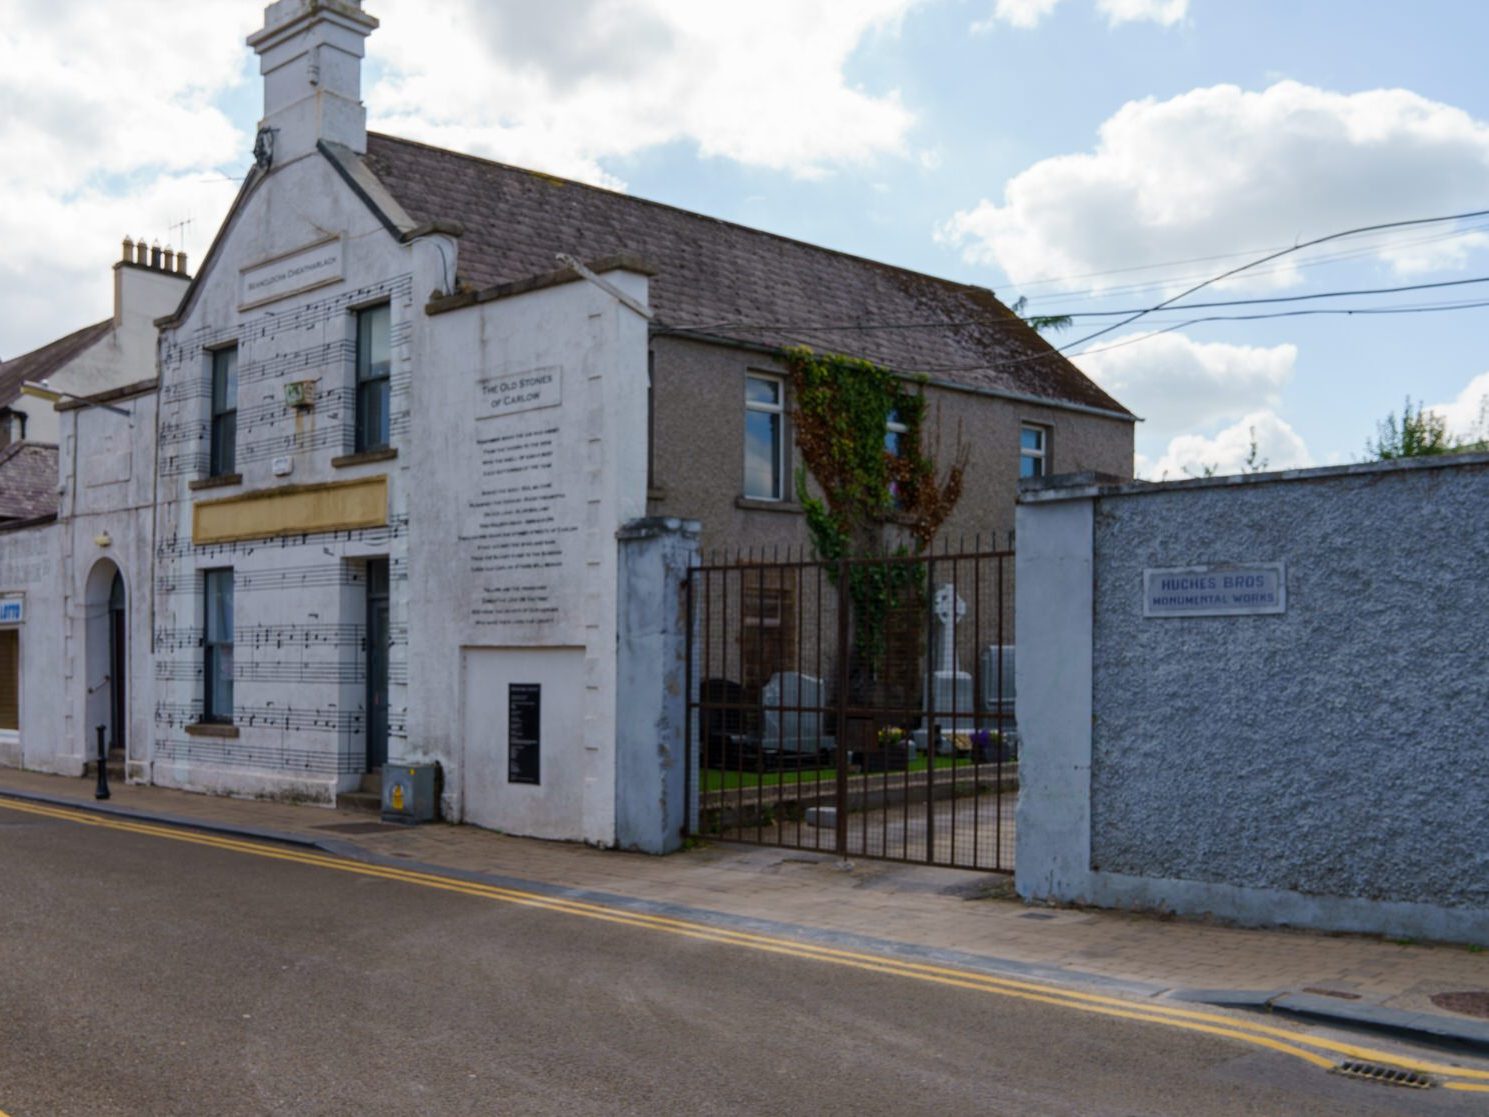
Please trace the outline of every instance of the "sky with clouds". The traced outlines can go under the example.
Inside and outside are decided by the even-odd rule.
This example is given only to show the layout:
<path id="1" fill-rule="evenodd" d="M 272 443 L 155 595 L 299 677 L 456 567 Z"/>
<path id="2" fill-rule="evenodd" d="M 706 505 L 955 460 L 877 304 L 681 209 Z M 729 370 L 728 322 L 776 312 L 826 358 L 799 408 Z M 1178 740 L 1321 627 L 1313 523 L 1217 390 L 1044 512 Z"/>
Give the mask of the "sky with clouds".
<path id="1" fill-rule="evenodd" d="M 1030 313 L 1077 315 L 1075 326 L 1051 339 L 1138 415 L 1138 471 L 1153 478 L 1264 461 L 1274 468 L 1359 459 L 1379 420 L 1409 396 L 1439 409 L 1456 430 L 1469 433 L 1489 415 L 1489 306 L 1489 244 L 1489 216 L 1341 238 L 1277 258 L 1083 344 L 1071 344 L 1209 278 L 1277 250 L 1354 227 L 1489 210 L 1489 81 L 1482 63 L 1489 7 L 1475 0 L 1423 0 L 1409 12 L 1387 0 L 762 0 L 744 6 L 683 0 L 366 0 L 383 27 L 371 37 L 363 91 L 374 128 L 590 181 L 874 258 L 994 288 L 1007 303 L 1026 296 Z M 248 164 L 261 94 L 255 59 L 242 40 L 262 22 L 262 7 L 243 0 L 0 0 L 0 268 L 0 357 L 14 355 L 107 314 L 110 263 L 124 233 L 183 246 L 199 261 Z M 1265 300 L 1241 306 L 1182 309 L 1206 301 Z"/>

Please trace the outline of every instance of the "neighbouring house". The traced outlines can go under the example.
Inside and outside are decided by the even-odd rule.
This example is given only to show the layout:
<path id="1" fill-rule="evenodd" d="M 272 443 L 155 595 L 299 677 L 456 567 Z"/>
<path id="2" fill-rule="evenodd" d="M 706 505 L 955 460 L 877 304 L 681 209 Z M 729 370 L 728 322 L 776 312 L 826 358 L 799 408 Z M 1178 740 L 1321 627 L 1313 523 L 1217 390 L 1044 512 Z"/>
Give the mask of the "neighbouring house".
<path id="1" fill-rule="evenodd" d="M 681 814 L 682 638 L 674 591 L 701 542 L 722 547 L 806 542 L 793 494 L 789 395 L 777 352 L 797 341 L 870 358 L 923 382 L 972 453 L 967 495 L 951 530 L 990 535 L 1011 529 L 1017 477 L 1078 468 L 1131 476 L 1133 418 L 983 289 L 946 282 L 630 197 L 366 131 L 359 84 L 364 40 L 378 25 L 354 0 L 279 0 L 250 40 L 265 74 L 265 113 L 248 177 L 195 277 L 158 319 L 158 376 L 57 407 L 63 501 L 56 523 L 0 537 L 0 602 L 23 597 L 20 732 L 5 757 L 32 767 L 80 772 L 100 725 L 134 780 L 201 791 L 336 801 L 393 761 L 439 763 L 445 816 L 522 834 L 660 849 L 676 844 Z M 917 324 L 891 334 L 855 328 L 888 321 Z M 40 631 L 62 609 L 69 632 Z"/>
<path id="2" fill-rule="evenodd" d="M 113 266 L 113 316 L 73 332 L 32 351 L 0 363 L 0 447 L 22 439 L 55 446 L 58 441 L 59 424 L 51 400 L 23 394 L 22 383 L 45 384 L 56 394 L 87 396 L 155 378 L 158 335 L 154 320 L 174 310 L 188 284 L 185 254 L 125 238 L 122 257 Z"/>
<path id="3" fill-rule="evenodd" d="M 59 445 L 69 424 L 54 401 L 84 395 L 106 402 L 155 384 L 158 333 L 153 320 L 173 309 L 188 285 L 185 256 L 126 238 L 122 258 L 114 264 L 113 316 L 0 364 L 0 762 L 69 772 L 81 764 L 83 726 L 103 725 L 122 749 L 126 703 L 123 632 L 108 651 L 109 598 L 123 592 L 110 579 L 89 591 L 85 572 L 74 587 L 74 566 L 100 547 L 87 535 L 81 551 L 62 543 L 93 526 L 119 528 L 121 514 L 130 528 L 121 534 L 144 550 L 131 565 L 147 570 L 154 436 L 153 419 L 141 426 L 121 425 L 105 411 L 89 418 L 84 441 L 69 437 L 65 461 L 59 461 Z M 87 627 L 94 629 L 91 658 L 81 662 L 67 653 L 67 637 L 82 642 Z M 63 718 L 52 718 L 75 679 L 84 699 Z M 45 393 L 23 394 L 25 384 L 45 387 Z M 103 514 L 110 525 L 94 524 L 93 515 Z M 146 706 L 138 705 L 135 715 L 144 719 Z"/>

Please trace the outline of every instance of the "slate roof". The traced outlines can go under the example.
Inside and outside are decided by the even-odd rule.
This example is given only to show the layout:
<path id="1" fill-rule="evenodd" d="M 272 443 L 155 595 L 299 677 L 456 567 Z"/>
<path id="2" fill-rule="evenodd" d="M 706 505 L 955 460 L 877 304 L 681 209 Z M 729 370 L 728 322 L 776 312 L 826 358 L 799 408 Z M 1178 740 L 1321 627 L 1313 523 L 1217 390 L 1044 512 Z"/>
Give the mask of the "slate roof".
<path id="1" fill-rule="evenodd" d="M 464 228 L 459 250 L 460 279 L 482 289 L 554 272 L 558 252 L 589 260 L 622 254 L 635 255 L 658 271 L 649 288 L 657 327 L 778 347 L 796 344 L 863 357 L 904 373 L 924 373 L 933 380 L 1109 410 L 1126 416 L 1129 412 L 1061 356 L 986 289 L 952 282 L 812 245 L 625 194 L 373 132 L 364 163 L 415 222 L 456 221 Z"/>
<path id="2" fill-rule="evenodd" d="M 21 440 L 0 450 L 0 521 L 29 519 L 56 513 L 58 506 L 58 448 L 54 445 Z"/>
<path id="3" fill-rule="evenodd" d="M 20 396 L 22 381 L 37 381 L 46 379 L 81 353 L 107 335 L 113 324 L 111 318 L 74 332 L 37 349 L 7 361 L 0 361 L 0 406 L 7 405 Z"/>

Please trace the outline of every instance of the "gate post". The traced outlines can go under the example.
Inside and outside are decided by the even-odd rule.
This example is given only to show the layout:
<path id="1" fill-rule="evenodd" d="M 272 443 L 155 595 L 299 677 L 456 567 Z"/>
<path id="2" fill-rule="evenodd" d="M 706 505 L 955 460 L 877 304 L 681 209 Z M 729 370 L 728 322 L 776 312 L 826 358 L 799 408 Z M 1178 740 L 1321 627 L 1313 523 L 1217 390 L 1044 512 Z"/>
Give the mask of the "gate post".
<path id="1" fill-rule="evenodd" d="M 850 674 L 850 658 L 849 641 L 851 637 L 850 621 L 851 597 L 848 584 L 849 566 L 847 560 L 839 559 L 837 566 L 838 623 L 837 628 L 838 663 L 838 687 L 836 740 L 835 821 L 835 845 L 837 856 L 845 859 L 848 854 L 848 783 L 849 741 L 848 718 Z"/>
<path id="2" fill-rule="evenodd" d="M 688 672 L 687 592 L 689 571 L 697 555 L 700 526 L 696 521 L 657 517 L 634 520 L 618 532 L 619 570 L 616 724 L 616 844 L 621 848 L 660 854 L 679 849 L 690 814 L 687 760 Z"/>

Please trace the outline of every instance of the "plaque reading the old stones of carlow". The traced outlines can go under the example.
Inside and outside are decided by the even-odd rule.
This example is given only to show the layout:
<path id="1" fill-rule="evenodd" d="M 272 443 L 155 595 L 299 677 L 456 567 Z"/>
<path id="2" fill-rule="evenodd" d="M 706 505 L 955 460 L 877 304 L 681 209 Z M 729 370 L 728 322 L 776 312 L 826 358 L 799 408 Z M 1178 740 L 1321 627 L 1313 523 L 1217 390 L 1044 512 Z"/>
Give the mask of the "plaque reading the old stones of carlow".
<path id="1" fill-rule="evenodd" d="M 1284 563 L 1228 563 L 1176 568 L 1149 568 L 1144 571 L 1143 615 L 1148 618 L 1203 617 L 1281 614 L 1286 612 L 1286 581 Z"/>
<path id="2" fill-rule="evenodd" d="M 509 771 L 508 778 L 510 783 L 540 784 L 540 772 L 541 684 L 509 684 L 508 725 L 509 747 Z"/>

